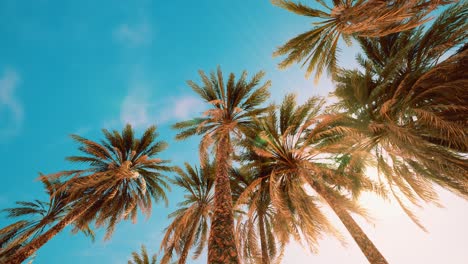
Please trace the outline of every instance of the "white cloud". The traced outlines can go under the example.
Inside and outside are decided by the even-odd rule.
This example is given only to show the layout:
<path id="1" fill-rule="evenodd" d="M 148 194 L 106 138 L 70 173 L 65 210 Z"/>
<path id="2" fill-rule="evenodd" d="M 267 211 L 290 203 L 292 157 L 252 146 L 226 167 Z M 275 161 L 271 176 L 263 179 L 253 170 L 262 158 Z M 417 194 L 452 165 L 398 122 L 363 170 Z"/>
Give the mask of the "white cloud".
<path id="1" fill-rule="evenodd" d="M 116 119 L 105 120 L 101 123 L 100 127 L 105 129 L 112 130 L 118 128 L 120 128 L 120 122 L 118 118 L 114 118 Z"/>
<path id="2" fill-rule="evenodd" d="M 15 96 L 15 92 L 20 81 L 20 77 L 16 71 L 10 69 L 6 69 L 0 79 L 0 135 L 5 136 L 9 136 L 16 133 L 19 130 L 23 120 L 24 115 L 23 111 L 23 107 L 19 100 Z"/>
<path id="3" fill-rule="evenodd" d="M 169 119 L 176 119 L 180 120 L 183 119 L 187 119 L 194 116 L 198 116 L 203 109 L 203 102 L 199 99 L 192 96 L 183 96 L 177 97 L 172 99 L 170 108 L 166 110 L 168 120 Z"/>
<path id="4" fill-rule="evenodd" d="M 147 100 L 150 98 L 150 94 L 148 85 L 142 81 L 133 81 L 130 85 L 129 92 L 125 97 L 122 103 L 121 108 L 120 119 L 123 124 L 127 124 L 128 123 L 135 127 L 140 127 L 147 126 L 154 122 L 154 118 L 151 117 L 150 112 L 150 105 Z"/>
<path id="5" fill-rule="evenodd" d="M 204 103 L 195 96 L 184 94 L 176 94 L 170 93 L 165 89 L 163 90 L 159 88 L 153 79 L 147 77 L 144 70 L 140 65 L 136 65 L 130 76 L 127 93 L 121 102 L 120 109 L 120 116 L 119 118 L 120 124 L 116 124 L 115 120 L 106 122 L 106 127 L 113 127 L 127 124 L 128 123 L 135 127 L 143 128 L 154 124 L 158 125 L 170 122 L 183 120 L 200 115 L 204 110 Z"/>
<path id="6" fill-rule="evenodd" d="M 164 123 L 173 121 L 177 121 L 186 120 L 197 116 L 201 116 L 204 111 L 204 103 L 199 99 L 193 96 L 189 95 L 181 95 L 173 97 L 168 96 L 165 100 L 160 102 L 158 106 L 160 110 L 157 119 L 158 123 Z"/>
<path id="7" fill-rule="evenodd" d="M 148 108 L 144 102 L 141 101 L 145 99 L 143 99 L 133 95 L 129 95 L 125 97 L 125 98 L 122 104 L 121 113 L 121 121 L 126 124 L 127 123 L 131 124 L 136 127 L 141 126 L 147 125 L 150 121 L 148 110 Z"/>
<path id="8" fill-rule="evenodd" d="M 129 123 L 136 127 L 142 127 L 149 126 L 153 124 L 160 124 L 175 121 L 185 120 L 200 115 L 203 111 L 203 104 L 201 100 L 191 96 L 170 97 L 163 101 L 155 102 L 152 104 L 147 101 L 152 99 L 147 91 L 140 89 L 138 93 L 136 90 L 130 90 L 129 92 L 122 102 L 120 119 L 123 125 Z"/>
<path id="9" fill-rule="evenodd" d="M 173 121 L 178 121 L 188 119 L 200 115 L 203 111 L 203 105 L 202 101 L 192 96 L 187 96 L 169 97 L 162 101 L 153 99 L 152 100 L 147 88 L 143 88 L 135 89 L 133 86 L 122 102 L 121 109 L 120 120 L 123 125 L 128 123 L 135 127 L 145 127 L 154 124 L 161 124 Z"/>
<path id="10" fill-rule="evenodd" d="M 134 46 L 138 46 L 146 44 L 150 44 L 152 40 L 152 29 L 150 24 L 143 22 L 144 23 L 135 24 L 131 25 L 126 23 L 120 25 L 114 30 L 113 34 L 116 39 L 121 42 L 128 45 Z"/>

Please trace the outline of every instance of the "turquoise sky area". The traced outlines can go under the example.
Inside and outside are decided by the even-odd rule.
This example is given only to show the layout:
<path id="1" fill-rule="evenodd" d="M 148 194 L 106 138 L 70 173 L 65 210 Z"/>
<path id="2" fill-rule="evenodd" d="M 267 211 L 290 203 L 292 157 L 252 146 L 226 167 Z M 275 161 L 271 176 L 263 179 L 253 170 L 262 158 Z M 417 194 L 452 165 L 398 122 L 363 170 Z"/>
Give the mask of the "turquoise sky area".
<path id="1" fill-rule="evenodd" d="M 198 70 L 212 71 L 220 64 L 225 74 L 233 71 L 238 77 L 245 68 L 251 75 L 261 70 L 267 71 L 266 80 L 272 80 L 272 100 L 278 101 L 288 92 L 296 93 L 300 102 L 312 95 L 326 95 L 333 90 L 333 83 L 325 76 L 318 82 L 304 79 L 304 71 L 295 66 L 285 70 L 277 70 L 278 58 L 271 58 L 276 47 L 310 27 L 310 21 L 271 5 L 267 0 L 228 1 L 224 0 L 171 1 L 123 0 L 80 1 L 36 0 L 0 0 L 0 165 L 2 169 L 0 192 L 0 208 L 13 207 L 15 201 L 40 199 L 47 200 L 41 184 L 37 180 L 38 173 L 50 173 L 73 168 L 64 158 L 78 153 L 77 146 L 70 138 L 69 134 L 77 134 L 95 140 L 101 139 L 101 128 L 120 129 L 127 123 L 133 124 L 139 132 L 153 124 L 157 124 L 161 139 L 169 142 L 169 148 L 161 154 L 161 158 L 172 160 L 172 165 L 181 165 L 186 161 L 196 165 L 198 145 L 197 137 L 180 143 L 173 140 L 176 132 L 169 127 L 176 122 L 201 115 L 204 109 L 202 103 L 186 84 L 187 80 L 199 81 Z M 359 220 L 365 230 L 391 263 L 467 263 L 466 240 L 468 233 L 468 207 L 467 202 L 441 190 L 441 200 L 445 208 L 428 207 L 419 213 L 430 233 L 422 232 L 395 206 L 368 197 L 362 201 L 374 214 L 376 221 L 371 224 Z M 169 224 L 167 216 L 183 198 L 183 193 L 174 187 L 168 195 L 170 203 L 167 208 L 162 204 L 156 205 L 149 220 L 140 215 L 137 225 L 125 222 L 121 223 L 110 241 L 103 241 L 103 232 L 99 231 L 94 243 L 81 234 L 72 235 L 67 228 L 38 251 L 34 264 L 83 263 L 127 263 L 132 251 L 139 250 L 141 243 L 146 244 L 149 252 L 158 252 L 164 228 Z M 366 263 L 365 258 L 347 233 L 343 233 L 348 242 L 346 248 L 332 238 L 325 238 L 318 254 L 312 255 L 296 243 L 287 248 L 283 263 Z M 358 47 L 342 47 L 340 66 L 355 67 L 354 57 Z M 1 215 L 0 228 L 13 222 Z M 204 255 L 198 260 L 189 263 L 207 263 Z M 344 231 L 342 226 L 331 216 L 339 229 Z"/>

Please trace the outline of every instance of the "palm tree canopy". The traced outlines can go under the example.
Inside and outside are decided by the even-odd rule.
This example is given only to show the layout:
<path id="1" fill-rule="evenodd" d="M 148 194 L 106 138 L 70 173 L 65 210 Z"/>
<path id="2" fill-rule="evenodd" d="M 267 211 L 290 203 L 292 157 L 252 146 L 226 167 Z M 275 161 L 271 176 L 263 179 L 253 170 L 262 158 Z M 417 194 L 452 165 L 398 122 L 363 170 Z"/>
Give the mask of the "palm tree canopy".
<path id="1" fill-rule="evenodd" d="M 73 204 L 73 210 L 84 210 L 75 224 L 80 227 L 94 221 L 97 228 L 103 225 L 107 225 L 106 239 L 110 238 L 116 224 L 122 219 L 136 221 L 138 209 L 149 217 L 152 206 L 152 198 L 156 201 L 163 200 L 167 203 L 167 198 L 165 192 L 169 187 L 166 181 L 167 177 L 160 172 L 171 171 L 171 167 L 167 166 L 168 161 L 155 157 L 168 146 L 164 141 L 156 141 L 157 135 L 155 126 L 148 128 L 140 138 L 136 138 L 132 126 L 128 125 L 121 132 L 102 129 L 105 139 L 98 143 L 76 135 L 71 135 L 80 145 L 79 150 L 85 154 L 81 156 L 71 156 L 66 159 L 75 163 L 85 163 L 88 168 L 76 170 L 59 172 L 48 176 L 50 178 L 69 178 L 63 187 L 70 193 L 68 201 Z"/>
<path id="2" fill-rule="evenodd" d="M 141 253 L 136 252 L 132 252 L 132 260 L 130 260 L 129 259 L 128 264 L 156 264 L 157 262 L 157 255 L 155 254 L 150 258 L 150 256 L 148 255 L 146 247 L 143 244 L 141 247 Z"/>
<path id="3" fill-rule="evenodd" d="M 44 186 L 47 193 L 51 199 L 50 202 L 46 202 L 38 200 L 37 199 L 31 202 L 23 201 L 16 201 L 17 207 L 3 209 L 0 211 L 6 213 L 8 218 L 13 218 L 26 217 L 27 220 L 21 220 L 11 226 L 23 227 L 19 229 L 12 229 L 8 228 L 0 230 L 0 234 L 5 235 L 9 232 L 4 233 L 7 229 L 16 230 L 16 236 L 32 228 L 33 229 L 42 221 L 46 221 L 51 224 L 60 218 L 65 211 L 64 209 L 65 205 L 62 201 L 66 197 L 66 193 L 63 192 L 55 193 L 60 185 L 58 181 L 53 182 L 43 177 L 39 177 Z M 6 242 L 5 238 L 0 240 L 1 247 L 3 248 Z M 23 225 L 20 223 L 28 223 L 27 225 Z"/>
<path id="4" fill-rule="evenodd" d="M 359 39 L 364 53 L 357 58 L 363 70 L 340 70 L 336 80 L 338 85 L 334 94 L 340 101 L 332 108 L 343 113 L 352 132 L 342 138 L 355 149 L 368 150 L 377 162 L 377 168 L 386 178 L 387 183 L 397 200 L 414 221 L 419 224 L 415 216 L 406 206 L 401 196 L 408 198 L 410 202 L 417 204 L 419 199 L 428 202 L 437 202 L 437 196 L 431 184 L 435 183 L 467 198 L 468 186 L 466 154 L 468 143 L 466 136 L 466 125 L 468 121 L 468 104 L 466 70 L 467 65 L 466 36 L 467 21 L 462 14 L 466 12 L 468 4 L 462 3 L 445 10 L 428 30 L 419 29 L 395 34 L 376 39 Z M 459 45 L 465 45 L 454 54 L 441 62 L 440 58 Z"/>
<path id="5" fill-rule="evenodd" d="M 254 75 L 251 80 L 247 81 L 247 72 L 243 72 L 240 78 L 236 82 L 234 73 L 230 74 L 226 83 L 224 83 L 224 77 L 219 66 L 216 73 L 212 72 L 209 77 L 201 70 L 199 73 L 202 79 L 202 84 L 198 85 L 192 81 L 188 81 L 188 85 L 206 102 L 211 106 L 201 117 L 186 121 L 176 123 L 173 127 L 182 131 L 175 138 L 181 140 L 193 135 L 205 135 L 200 145 L 201 150 L 200 153 L 205 153 L 207 148 L 213 141 L 232 133 L 239 135 L 251 129 L 252 125 L 252 120 L 262 115 L 268 109 L 261 106 L 269 97 L 270 80 L 260 85 L 264 72 L 260 72 Z M 206 160 L 206 156 L 201 155 L 201 161 Z"/>
<path id="6" fill-rule="evenodd" d="M 298 240 L 304 240 L 312 250 L 316 250 L 316 245 L 323 234 L 329 233 L 341 239 L 341 235 L 333 228 L 317 202 L 321 201 L 330 206 L 345 226 L 368 260 L 372 263 L 387 263 L 383 256 L 351 216 L 350 213 L 355 213 L 368 218 L 367 212 L 357 204 L 355 197 L 363 191 L 381 190 L 380 186 L 365 175 L 366 156 L 358 152 L 350 154 L 339 153 L 340 148 L 329 143 L 348 128 L 332 123 L 334 117 L 323 112 L 324 100 L 316 97 L 311 98 L 303 104 L 297 105 L 293 95 L 288 95 L 283 101 L 277 114 L 273 111 L 260 121 L 258 131 L 261 131 L 253 142 L 253 152 L 262 158 L 256 162 L 271 171 L 269 178 L 269 193 L 273 206 L 278 213 L 276 219 L 283 218 L 282 228 L 289 225 L 290 231 L 285 234 L 291 236 Z M 254 181 L 239 198 L 237 203 L 242 204 L 259 184 L 262 179 Z"/>
<path id="7" fill-rule="evenodd" d="M 185 171 L 181 168 L 177 167 L 174 169 L 177 175 L 171 182 L 182 189 L 186 193 L 185 200 L 178 204 L 178 209 L 168 216 L 173 219 L 171 224 L 166 229 L 166 233 L 161 243 L 161 248 L 164 252 L 161 263 L 168 263 L 172 257 L 173 251 L 180 255 L 184 252 L 188 252 L 190 248 L 195 247 L 193 259 L 195 259 L 199 257 L 206 245 L 208 239 L 210 218 L 212 214 L 214 183 L 214 164 L 206 162 L 206 166 L 201 168 L 193 167 L 185 162 Z"/>
<path id="8" fill-rule="evenodd" d="M 65 201 L 67 193 L 59 191 L 61 184 L 58 180 L 50 181 L 41 174 L 40 180 L 43 184 L 46 192 L 51 199 L 47 202 L 36 200 L 31 202 L 21 201 L 16 202 L 17 207 L 3 209 L 0 211 L 6 213 L 8 218 L 24 218 L 0 230 L 0 256 L 4 257 L 13 253 L 12 251 L 20 247 L 40 234 L 49 226 L 63 218 L 65 213 L 70 210 Z M 90 236 L 94 241 L 94 233 L 88 226 L 84 226 L 81 230 L 85 235 Z M 79 230 L 75 228 L 75 232 Z"/>
<path id="9" fill-rule="evenodd" d="M 305 76 L 309 76 L 315 69 L 317 80 L 325 68 L 329 74 L 335 75 L 337 68 L 338 41 L 342 38 L 349 46 L 353 37 L 378 37 L 408 30 L 416 27 L 428 21 L 426 15 L 439 6 L 455 2 L 448 0 L 395 0 L 391 1 L 369 0 L 333 0 L 333 7 L 328 6 L 325 1 L 317 0 L 324 10 L 312 8 L 303 4 L 285 0 L 272 0 L 273 4 L 300 15 L 319 19 L 311 30 L 301 34 L 290 40 L 279 48 L 273 55 L 288 55 L 280 64 L 280 68 L 285 68 L 294 63 L 303 62 L 302 66 L 307 65 Z"/>
<path id="10" fill-rule="evenodd" d="M 315 97 L 310 99 L 303 104 L 297 105 L 293 95 L 287 95 L 279 107 L 278 114 L 273 108 L 265 118 L 259 120 L 257 136 L 253 137 L 251 153 L 247 156 L 253 161 L 249 166 L 257 167 L 267 174 L 270 200 L 275 212 L 276 231 L 279 237 L 283 237 L 280 241 L 292 235 L 297 240 L 304 239 L 314 252 L 317 244 L 323 233 L 330 233 L 342 238 L 331 225 L 318 204 L 316 196 L 311 194 L 304 186 L 314 182 L 327 188 L 328 192 L 341 202 L 344 209 L 366 216 L 366 212 L 352 200 L 341 193 L 340 187 L 346 190 L 353 190 L 352 186 L 358 181 L 363 186 L 359 189 L 372 187 L 371 181 L 367 179 L 358 171 L 340 169 L 334 162 L 334 152 L 328 157 L 322 153 L 327 153 L 327 149 L 320 147 L 318 143 L 328 133 L 333 133 L 333 131 L 327 132 L 328 128 L 320 123 L 320 113 L 325 100 Z M 237 200 L 237 205 L 246 203 L 259 187 L 263 179 L 259 178 L 254 181 Z"/>

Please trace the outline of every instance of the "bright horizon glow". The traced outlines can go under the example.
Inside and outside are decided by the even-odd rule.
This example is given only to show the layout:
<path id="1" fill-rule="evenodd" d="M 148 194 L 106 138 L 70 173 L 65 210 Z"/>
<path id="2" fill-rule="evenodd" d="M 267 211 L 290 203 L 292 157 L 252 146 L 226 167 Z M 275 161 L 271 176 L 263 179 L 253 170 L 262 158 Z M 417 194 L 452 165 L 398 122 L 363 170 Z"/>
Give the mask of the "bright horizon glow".
<path id="1" fill-rule="evenodd" d="M 468 221 L 466 201 L 444 190 L 439 190 L 441 204 L 447 204 L 444 208 L 428 206 L 423 210 L 418 210 L 418 215 L 424 226 L 428 229 L 428 234 L 421 230 L 407 217 L 403 211 L 394 204 L 385 202 L 371 194 L 363 194 L 362 203 L 372 214 L 375 219 L 371 224 L 361 218 L 353 216 L 384 256 L 391 263 L 444 263 L 463 264 L 467 258 L 466 245 L 463 241 L 468 234 L 468 230 L 460 225 Z M 327 210 L 329 217 L 345 238 L 347 243 L 344 247 L 337 239 L 329 237 L 324 238 L 320 243 L 317 254 L 313 254 L 294 241 L 287 247 L 282 263 L 315 263 L 319 264 L 336 263 L 368 263 L 364 256 L 352 238 L 336 216 L 331 211 Z M 453 239 L 460 243 L 450 243 Z"/>
<path id="2" fill-rule="evenodd" d="M 466 200 L 436 186 L 435 188 L 439 196 L 439 202 L 446 207 L 439 207 L 433 204 L 422 204 L 424 210 L 410 205 L 428 232 L 426 233 L 415 224 L 411 220 L 398 205 L 393 196 L 386 200 L 371 193 L 364 192 L 359 199 L 361 206 L 369 211 L 371 218 L 369 222 L 359 216 L 353 215 L 354 218 L 384 256 L 389 263 L 447 263 L 462 264 L 468 257 L 464 243 L 450 244 L 442 240 L 443 237 L 462 241 L 468 234 L 468 230 L 464 228 L 459 229 L 461 223 L 468 221 Z M 328 206 L 323 203 L 324 211 L 334 225 L 341 233 L 345 239 L 345 246 L 336 238 L 328 236 L 320 242 L 317 255 L 312 253 L 297 242 L 293 242 L 287 246 L 282 263 L 339 263 L 345 259 L 349 263 L 368 263 L 361 251 L 342 223 Z M 371 167 L 367 169 L 367 175 L 373 179 L 378 179 L 377 170 Z"/>

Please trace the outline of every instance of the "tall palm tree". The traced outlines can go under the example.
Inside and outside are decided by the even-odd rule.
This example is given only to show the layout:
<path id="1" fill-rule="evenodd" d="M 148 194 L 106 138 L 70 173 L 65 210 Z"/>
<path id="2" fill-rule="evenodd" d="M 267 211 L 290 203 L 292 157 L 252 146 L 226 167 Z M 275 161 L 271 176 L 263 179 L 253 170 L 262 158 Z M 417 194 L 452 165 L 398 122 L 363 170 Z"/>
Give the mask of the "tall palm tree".
<path id="1" fill-rule="evenodd" d="M 328 73 L 334 75 L 337 69 L 338 40 L 342 39 L 350 46 L 352 37 L 378 37 L 415 28 L 429 20 L 426 15 L 439 6 L 455 2 L 450 0 L 394 0 L 390 1 L 372 0 L 333 0 L 333 7 L 329 7 L 323 0 L 316 1 L 324 10 L 316 9 L 294 1 L 280 0 L 271 0 L 274 4 L 296 14 L 313 18 L 318 18 L 320 22 L 316 22 L 311 30 L 301 34 L 290 40 L 279 48 L 273 55 L 288 55 L 280 64 L 280 68 L 285 68 L 294 63 L 303 62 L 303 66 L 307 64 L 306 77 L 316 70 L 316 80 L 321 76 L 323 70 L 327 68 Z"/>
<path id="2" fill-rule="evenodd" d="M 466 125 L 468 118 L 468 97 L 465 90 L 467 83 L 466 76 L 467 54 L 466 45 L 444 61 L 439 62 L 440 58 L 452 48 L 465 43 L 467 22 L 465 16 L 468 4 L 462 3 L 449 9 L 441 15 L 427 31 L 417 30 L 396 34 L 373 40 L 367 39 L 360 40 L 364 53 L 358 59 L 364 70 L 341 70 L 337 77 L 337 88 L 334 94 L 339 100 L 334 109 L 341 111 L 346 121 L 348 129 L 343 131 L 343 141 L 349 143 L 352 151 L 365 151 L 376 161 L 380 174 L 384 176 L 381 180 L 386 184 L 400 205 L 416 224 L 423 228 L 416 217 L 407 205 L 407 200 L 413 204 L 419 205 L 419 201 L 430 202 L 437 202 L 437 195 L 433 188 L 434 183 L 464 197 L 468 197 L 468 169 L 466 155 L 468 148 L 466 133 Z"/>
<path id="3" fill-rule="evenodd" d="M 43 184 L 47 194 L 50 198 L 50 201 L 46 202 L 35 200 L 31 202 L 20 201 L 16 203 L 18 207 L 2 209 L 2 212 L 6 212 L 8 218 L 16 218 L 20 217 L 25 218 L 14 223 L 0 230 L 0 259 L 5 258 L 12 255 L 20 248 L 36 237 L 44 232 L 49 226 L 63 218 L 65 213 L 70 209 L 64 201 L 68 193 L 58 191 L 61 184 L 56 180 L 50 182 L 47 178 L 41 177 L 40 179 Z M 87 226 L 82 231 L 94 240 L 94 232 Z"/>
<path id="4" fill-rule="evenodd" d="M 204 101 L 210 105 L 210 109 L 201 117 L 175 124 L 173 127 L 182 131 L 175 138 L 179 140 L 195 135 L 203 135 L 200 145 L 201 161 L 206 159 L 203 154 L 210 145 L 215 142 L 215 155 L 216 173 L 215 184 L 214 207 L 209 242 L 208 263 L 238 263 L 238 255 L 235 242 L 231 192 L 228 173 L 230 167 L 232 150 L 231 137 L 240 137 L 252 127 L 252 120 L 263 114 L 267 108 L 261 106 L 269 96 L 268 89 L 270 85 L 269 80 L 260 86 L 260 81 L 264 75 L 263 71 L 255 74 L 251 80 L 247 82 L 247 73 L 244 71 L 239 80 L 235 81 L 235 75 L 231 73 L 225 84 L 221 70 L 218 66 L 217 73 L 212 72 L 209 78 L 204 72 L 200 71 L 202 82 L 201 86 L 189 80 L 189 85 Z"/>
<path id="5" fill-rule="evenodd" d="M 79 229 L 93 222 L 96 227 L 106 225 L 106 232 L 105 239 L 110 238 L 118 221 L 131 219 L 135 223 L 139 209 L 149 217 L 152 206 L 152 198 L 156 201 L 163 200 L 167 201 L 165 189 L 169 187 L 166 182 L 166 177 L 161 172 L 170 171 L 170 167 L 166 166 L 167 161 L 154 157 L 167 147 L 167 143 L 160 141 L 156 141 L 157 136 L 156 127 L 152 126 L 145 131 L 140 139 L 135 138 L 133 128 L 128 124 L 121 133 L 115 130 L 111 132 L 104 129 L 103 133 L 106 139 L 101 141 L 101 144 L 76 135 L 71 135 L 80 145 L 79 149 L 85 155 L 67 157 L 72 162 L 88 164 L 88 168 L 61 172 L 47 177 L 51 179 L 63 178 L 68 179 L 60 188 L 69 194 L 65 201 L 72 209 L 55 225 L 46 232 L 15 253 L 7 262 L 14 264 L 20 263 L 27 258 L 68 225 L 73 224 Z"/>
<path id="6" fill-rule="evenodd" d="M 288 225 L 281 225 L 285 223 L 276 220 L 287 218 L 276 215 L 280 212 L 273 207 L 269 193 L 269 184 L 267 174 L 259 168 L 246 165 L 238 169 L 233 169 L 231 173 L 232 177 L 231 183 L 237 216 L 236 232 L 240 258 L 246 263 L 258 263 L 267 264 L 280 262 L 284 252 L 284 247 L 290 237 Z M 239 202 L 238 204 L 238 200 L 254 181 L 261 178 L 262 182 L 255 188 L 249 191 L 249 198 Z M 255 154 L 250 152 L 243 155 L 244 156 Z M 253 160 L 249 158 L 249 161 Z"/>
<path id="7" fill-rule="evenodd" d="M 180 264 L 186 263 L 189 251 L 192 247 L 196 247 L 194 254 L 194 259 L 197 258 L 205 247 L 208 239 L 209 225 L 210 219 L 213 213 L 213 201 L 214 169 L 214 165 L 206 162 L 204 167 L 199 169 L 191 166 L 185 162 L 185 171 L 178 167 L 173 170 L 178 174 L 172 182 L 183 189 L 186 193 L 184 201 L 178 204 L 179 208 L 168 216 L 173 219 L 171 224 L 167 227 L 165 235 L 161 243 L 161 248 L 165 251 L 160 263 L 165 264 L 169 262 L 172 257 L 174 249 L 180 256 L 178 262 Z"/>
<path id="8" fill-rule="evenodd" d="M 157 262 L 157 256 L 155 253 L 150 260 L 150 256 L 148 255 L 146 247 L 143 244 L 141 247 L 141 252 L 140 254 L 134 251 L 132 254 L 133 261 L 131 260 L 128 261 L 128 264 L 156 264 Z"/>
<path id="9" fill-rule="evenodd" d="M 269 115 L 260 122 L 259 127 L 260 132 L 257 136 L 257 143 L 254 150 L 259 156 L 268 160 L 262 165 L 271 167 L 270 184 L 270 195 L 274 206 L 280 210 L 285 210 L 289 204 L 285 197 L 291 200 L 298 200 L 298 203 L 306 203 L 299 194 L 304 191 L 304 186 L 310 186 L 318 197 L 324 200 L 336 214 L 350 233 L 370 263 L 388 263 L 372 242 L 357 224 L 350 214 L 352 212 L 366 216 L 365 211 L 351 198 L 347 194 L 357 196 L 361 190 L 371 190 L 375 187 L 372 181 L 363 174 L 363 160 L 357 155 L 353 157 L 340 155 L 337 160 L 335 153 L 334 146 L 322 145 L 321 140 L 335 134 L 339 127 L 328 127 L 325 117 L 318 117 L 324 101 L 318 98 L 312 98 L 302 105 L 296 105 L 294 96 L 288 95 L 281 104 L 278 116 L 272 109 Z M 328 222 L 319 207 L 307 200 L 308 211 L 299 211 L 298 215 L 309 215 L 313 221 Z M 312 224 L 304 228 L 312 234 L 312 243 L 319 237 L 320 226 L 305 222 L 297 224 Z M 283 183 L 288 183 L 286 189 Z"/>

